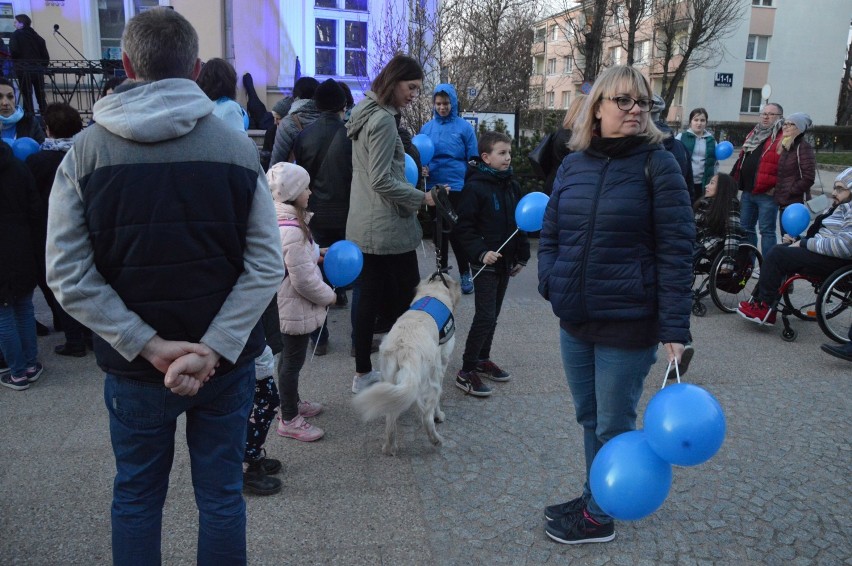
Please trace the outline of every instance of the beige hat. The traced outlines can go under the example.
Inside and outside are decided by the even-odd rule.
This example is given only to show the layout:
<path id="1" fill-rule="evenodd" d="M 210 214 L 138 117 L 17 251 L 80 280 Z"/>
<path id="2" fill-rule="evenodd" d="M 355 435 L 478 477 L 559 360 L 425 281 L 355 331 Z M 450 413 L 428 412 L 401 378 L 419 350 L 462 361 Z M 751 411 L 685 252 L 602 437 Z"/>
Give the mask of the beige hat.
<path id="1" fill-rule="evenodd" d="M 266 175 L 272 196 L 276 202 L 287 203 L 294 201 L 299 195 L 309 187 L 310 181 L 309 175 L 305 169 L 295 164 L 287 162 L 281 162 L 274 165 L 267 171 Z"/>

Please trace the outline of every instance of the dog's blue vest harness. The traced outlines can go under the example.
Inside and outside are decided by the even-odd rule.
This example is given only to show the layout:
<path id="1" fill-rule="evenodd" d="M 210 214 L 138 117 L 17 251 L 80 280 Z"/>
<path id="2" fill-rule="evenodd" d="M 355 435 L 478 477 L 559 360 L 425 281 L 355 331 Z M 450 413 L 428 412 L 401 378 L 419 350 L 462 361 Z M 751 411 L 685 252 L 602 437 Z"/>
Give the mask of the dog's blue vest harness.
<path id="1" fill-rule="evenodd" d="M 433 297 L 427 296 L 421 298 L 411 305 L 409 310 L 418 310 L 430 315 L 436 322 L 439 333 L 439 344 L 443 344 L 449 340 L 454 334 L 455 329 L 454 318 L 449 308 L 439 300 Z"/>

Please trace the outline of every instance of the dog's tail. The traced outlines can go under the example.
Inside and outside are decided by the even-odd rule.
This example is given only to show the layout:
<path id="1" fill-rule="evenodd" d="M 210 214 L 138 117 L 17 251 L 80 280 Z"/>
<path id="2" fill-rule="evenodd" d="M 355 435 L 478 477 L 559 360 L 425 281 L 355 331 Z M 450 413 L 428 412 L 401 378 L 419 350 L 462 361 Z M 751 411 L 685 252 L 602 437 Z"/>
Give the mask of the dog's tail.
<path id="1" fill-rule="evenodd" d="M 379 382 L 358 393 L 353 399 L 353 405 L 365 421 L 388 415 L 399 415 L 410 407 L 416 401 L 418 393 L 417 376 L 410 375 L 410 369 L 406 367 L 396 367 L 395 372 L 395 383 L 384 381 Z M 389 373 L 383 373 L 383 379 L 391 379 L 393 374 Z"/>

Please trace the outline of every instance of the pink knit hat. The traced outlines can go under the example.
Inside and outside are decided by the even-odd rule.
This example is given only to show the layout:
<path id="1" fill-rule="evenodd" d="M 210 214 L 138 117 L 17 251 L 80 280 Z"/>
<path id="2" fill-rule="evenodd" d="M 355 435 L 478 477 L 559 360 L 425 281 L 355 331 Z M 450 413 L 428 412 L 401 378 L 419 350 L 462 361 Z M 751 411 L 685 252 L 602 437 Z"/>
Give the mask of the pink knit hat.
<path id="1" fill-rule="evenodd" d="M 286 162 L 281 162 L 274 165 L 267 171 L 266 175 L 271 193 L 273 198 L 276 202 L 287 203 L 294 201 L 302 192 L 309 187 L 310 181 L 309 175 L 305 169 L 292 163 Z"/>

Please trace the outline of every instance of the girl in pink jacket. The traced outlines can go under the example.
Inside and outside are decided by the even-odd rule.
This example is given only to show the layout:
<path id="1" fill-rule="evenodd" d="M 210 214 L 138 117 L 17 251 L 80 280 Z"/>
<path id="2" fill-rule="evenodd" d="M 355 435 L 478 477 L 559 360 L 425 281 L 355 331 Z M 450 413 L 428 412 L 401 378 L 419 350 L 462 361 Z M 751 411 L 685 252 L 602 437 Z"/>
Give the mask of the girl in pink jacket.
<path id="1" fill-rule="evenodd" d="M 286 274 L 277 292 L 277 300 L 283 344 L 278 370 L 281 409 L 277 431 L 278 435 L 306 442 L 318 440 L 325 434 L 323 430 L 304 419 L 321 413 L 321 404 L 300 400 L 298 390 L 299 372 L 304 364 L 311 332 L 321 327 L 326 317 L 328 306 L 335 303 L 336 295 L 333 289 L 324 282 L 319 266 L 320 250 L 312 238 L 308 225 L 312 214 L 307 211 L 310 178 L 305 169 L 292 163 L 280 162 L 271 167 L 267 173 L 267 179 L 273 197 L 280 233 Z"/>

